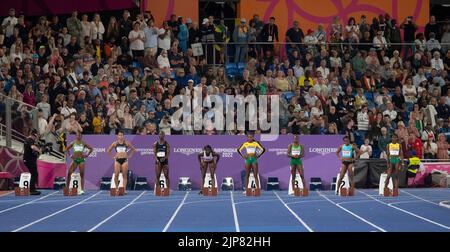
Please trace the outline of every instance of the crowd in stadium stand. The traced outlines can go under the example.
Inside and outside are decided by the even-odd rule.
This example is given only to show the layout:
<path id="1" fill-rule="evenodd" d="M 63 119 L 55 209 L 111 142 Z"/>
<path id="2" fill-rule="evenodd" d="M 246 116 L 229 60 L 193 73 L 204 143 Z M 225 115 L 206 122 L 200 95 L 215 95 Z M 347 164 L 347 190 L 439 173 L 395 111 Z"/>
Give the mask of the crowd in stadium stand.
<path id="1" fill-rule="evenodd" d="M 60 134 L 81 131 L 85 134 L 113 134 L 119 129 L 129 134 L 154 135 L 163 130 L 166 134 L 224 134 L 228 135 L 245 134 L 240 130 L 219 131 L 207 126 L 202 131 L 172 129 L 170 117 L 176 109 L 171 106 L 171 99 L 178 94 L 190 94 L 194 87 L 201 87 L 204 98 L 211 94 L 280 95 L 280 134 L 345 134 L 364 151 L 362 158 L 385 156 L 386 145 L 394 132 L 399 136 L 407 157 L 412 155 L 429 159 L 448 159 L 448 149 L 450 105 L 449 71 L 450 67 L 450 22 L 437 22 L 432 15 L 422 34 L 411 16 L 403 20 L 394 20 L 387 14 L 368 20 L 363 16 L 346 20 L 344 26 L 338 16 L 329 28 L 321 24 L 303 31 L 296 20 L 287 31 L 280 31 L 273 16 L 267 24 L 256 15 L 249 20 L 242 18 L 235 27 L 226 27 L 224 21 L 211 17 L 203 19 L 200 24 L 175 15 L 162 24 L 156 24 L 150 12 L 132 18 L 127 10 L 122 17 L 104 20 L 96 13 L 91 19 L 74 11 L 69 19 L 62 21 L 57 15 L 49 19 L 43 16 L 34 24 L 11 8 L 8 16 L 2 20 L 0 31 L 0 93 L 39 108 L 39 133 L 49 141 L 57 141 Z M 23 106 L 13 112 L 13 128 L 26 134 L 31 127 L 31 117 Z M 203 43 L 203 53 L 218 57 L 193 56 L 192 44 Z M 266 133 L 258 129 L 255 133 Z M 231 46 L 226 42 L 236 42 Z"/>

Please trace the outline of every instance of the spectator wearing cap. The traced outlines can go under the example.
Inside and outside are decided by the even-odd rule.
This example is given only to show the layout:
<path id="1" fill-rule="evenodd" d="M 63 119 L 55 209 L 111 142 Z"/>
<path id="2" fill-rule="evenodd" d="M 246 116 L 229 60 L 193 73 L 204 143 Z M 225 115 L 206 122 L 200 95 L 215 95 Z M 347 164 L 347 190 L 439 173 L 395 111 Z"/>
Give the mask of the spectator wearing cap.
<path id="1" fill-rule="evenodd" d="M 245 18 L 241 18 L 240 23 L 234 30 L 233 37 L 233 41 L 237 43 L 236 45 L 236 49 L 234 61 L 237 62 L 243 62 L 246 60 L 248 48 L 248 44 L 250 37 L 249 28 L 247 24 L 246 25 L 246 20 Z"/>
<path id="2" fill-rule="evenodd" d="M 211 18 L 204 18 L 200 29 L 201 33 L 201 41 L 204 43 L 208 43 L 204 45 L 204 54 L 211 55 L 213 55 L 214 51 L 213 43 L 215 42 L 215 36 L 214 38 L 215 30 L 214 19 L 211 15 Z M 212 64 L 213 62 L 213 57 L 208 57 L 207 65 L 208 64 Z"/>

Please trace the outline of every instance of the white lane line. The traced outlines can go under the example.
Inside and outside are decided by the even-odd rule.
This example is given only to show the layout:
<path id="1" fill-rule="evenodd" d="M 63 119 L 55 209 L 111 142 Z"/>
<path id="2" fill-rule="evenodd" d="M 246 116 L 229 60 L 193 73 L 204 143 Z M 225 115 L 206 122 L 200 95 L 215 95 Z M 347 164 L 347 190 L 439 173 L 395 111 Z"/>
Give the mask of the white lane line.
<path id="1" fill-rule="evenodd" d="M 230 191 L 231 199 L 231 201 L 233 213 L 235 228 L 236 232 L 240 232 L 240 228 L 238 219 L 237 214 L 236 208 L 235 205 L 238 204 L 234 202 L 234 198 L 233 191 Z"/>
<path id="2" fill-rule="evenodd" d="M 274 201 L 278 201 L 278 199 L 269 199 L 265 200 L 259 200 L 243 201 L 235 203 L 235 205 L 243 204 L 252 203 L 267 202 Z"/>
<path id="3" fill-rule="evenodd" d="M 364 194 L 368 197 L 382 204 L 384 204 L 390 207 L 398 210 L 408 214 L 415 217 L 423 220 L 428 222 L 446 229 L 450 230 L 450 227 L 447 226 L 437 222 L 431 220 L 421 216 L 408 211 L 401 208 L 397 207 L 393 205 L 396 202 L 392 203 L 386 203 L 373 197 L 370 195 L 361 191 L 360 192 Z"/>
<path id="4" fill-rule="evenodd" d="M 124 210 L 128 207 L 130 206 L 137 200 L 147 192 L 148 191 L 144 191 L 141 193 L 129 203 L 117 211 L 113 214 L 108 217 L 93 227 L 86 232 L 91 232 L 93 231 L 102 225 L 115 216 Z"/>
<path id="5" fill-rule="evenodd" d="M 17 232 L 29 227 L 35 224 L 52 217 L 60 213 L 70 209 L 77 206 L 90 199 L 96 196 L 102 192 L 103 191 L 100 191 L 95 194 L 75 204 L 60 210 L 56 212 L 39 219 L 21 227 L 12 231 L 13 232 Z"/>
<path id="6" fill-rule="evenodd" d="M 179 211 L 183 205 L 186 199 L 189 194 L 189 191 L 187 191 L 183 199 L 168 222 L 164 228 L 162 232 L 167 232 L 168 229 L 172 223 Z"/>
<path id="7" fill-rule="evenodd" d="M 30 204 L 31 204 L 42 199 L 44 199 L 48 197 L 57 193 L 59 192 L 57 191 L 52 193 L 39 198 L 16 206 L 5 209 L 0 211 L 0 214 L 11 210 L 16 209 L 23 206 Z"/>
<path id="8" fill-rule="evenodd" d="M 278 197 L 278 198 L 282 203 L 295 218 L 310 232 L 314 232 L 298 215 L 287 205 L 275 191 L 272 192 Z"/>
<path id="9" fill-rule="evenodd" d="M 205 203 L 215 202 L 228 201 L 228 199 L 220 199 L 215 200 L 206 200 L 192 201 L 184 203 L 184 205 L 192 204 Z"/>
<path id="10" fill-rule="evenodd" d="M 0 195 L 0 197 L 3 197 L 8 195 L 14 193 L 14 191 L 10 191 L 10 192 L 3 194 Z"/>
<path id="11" fill-rule="evenodd" d="M 402 192 L 412 196 L 413 197 L 421 200 L 435 205 L 439 205 L 439 204 L 428 200 L 417 196 L 410 193 L 406 191 L 402 190 L 399 190 Z"/>
<path id="12" fill-rule="evenodd" d="M 324 195 L 319 192 L 321 191 L 317 191 L 320 196 L 324 198 L 331 203 L 343 210 L 357 218 L 362 221 L 379 230 L 383 232 L 387 232 L 386 230 L 380 227 L 364 218 L 345 208 L 340 205 L 341 204 L 345 203 L 346 202 L 336 203 L 334 202 Z"/>

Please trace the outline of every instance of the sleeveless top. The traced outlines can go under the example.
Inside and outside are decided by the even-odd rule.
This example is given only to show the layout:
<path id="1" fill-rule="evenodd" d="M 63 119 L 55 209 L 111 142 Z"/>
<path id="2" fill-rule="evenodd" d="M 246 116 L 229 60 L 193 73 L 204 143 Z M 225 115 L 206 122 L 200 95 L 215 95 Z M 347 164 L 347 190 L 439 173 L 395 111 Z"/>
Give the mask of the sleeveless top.
<path id="1" fill-rule="evenodd" d="M 344 158 L 352 158 L 353 156 L 353 149 L 352 145 L 345 145 L 345 143 L 342 147 L 341 153 L 341 157 Z"/>
<path id="2" fill-rule="evenodd" d="M 301 145 L 296 146 L 292 145 L 291 146 L 291 155 L 295 156 L 297 155 L 298 157 L 301 153 L 302 149 Z"/>
<path id="3" fill-rule="evenodd" d="M 127 146 L 125 142 L 124 143 L 120 143 L 118 141 L 115 148 L 117 153 L 126 153 L 128 149 Z"/>
<path id="4" fill-rule="evenodd" d="M 73 147 L 75 153 L 81 153 L 83 152 L 85 147 L 83 143 L 82 142 L 78 143 L 74 142 Z"/>
<path id="5" fill-rule="evenodd" d="M 392 156 L 399 156 L 400 152 L 400 145 L 399 143 L 395 144 L 394 143 L 390 143 L 389 146 L 389 154 Z"/>
<path id="6" fill-rule="evenodd" d="M 203 151 L 203 157 L 202 155 L 201 159 L 206 162 L 210 162 L 213 161 L 214 157 L 212 152 L 211 151 L 209 155 L 206 155 L 206 151 Z"/>
<path id="7" fill-rule="evenodd" d="M 158 140 L 156 143 L 156 154 L 157 158 L 164 158 L 166 156 L 167 150 L 167 146 L 166 142 L 165 142 L 161 144 Z"/>

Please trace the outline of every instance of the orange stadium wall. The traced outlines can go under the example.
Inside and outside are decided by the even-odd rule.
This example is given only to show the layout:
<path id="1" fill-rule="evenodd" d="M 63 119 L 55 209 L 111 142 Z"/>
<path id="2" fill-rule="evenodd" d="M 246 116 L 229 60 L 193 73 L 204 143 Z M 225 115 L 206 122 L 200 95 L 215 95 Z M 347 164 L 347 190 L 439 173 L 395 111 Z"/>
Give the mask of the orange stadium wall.
<path id="1" fill-rule="evenodd" d="M 397 19 L 399 25 L 407 16 L 413 16 L 416 23 L 422 30 L 428 21 L 429 17 L 429 0 L 240 0 L 239 16 L 249 19 L 255 14 L 258 14 L 264 21 L 268 21 L 271 16 L 274 16 L 280 32 L 280 40 L 284 41 L 284 33 L 292 24 L 294 20 L 299 21 L 300 26 L 305 33 L 309 29 L 316 29 L 318 24 L 324 24 L 326 31 L 330 31 L 330 26 L 334 17 L 339 16 L 340 20 L 343 25 L 347 23 L 349 17 L 354 17 L 358 23 L 362 14 L 367 15 L 369 23 L 372 23 L 372 18 L 380 14 L 389 13 L 393 19 Z"/>
<path id="2" fill-rule="evenodd" d="M 174 14 L 178 16 L 182 16 L 185 22 L 187 17 L 191 18 L 193 22 L 198 22 L 199 10 L 199 0 L 146 0 L 144 6 L 144 10 L 150 10 L 155 19 L 155 23 L 157 26 L 161 26 L 163 21 L 170 19 L 170 15 Z"/>

